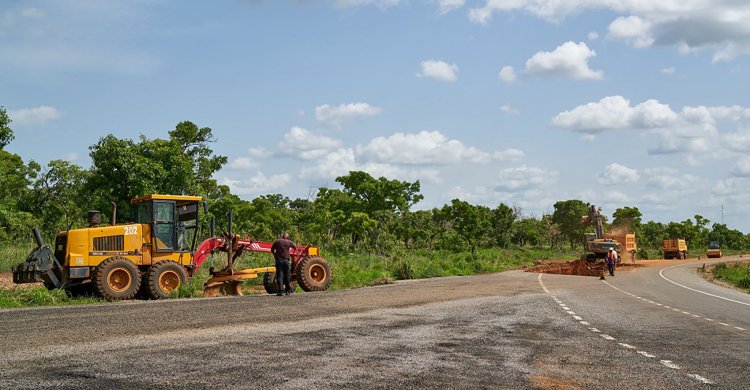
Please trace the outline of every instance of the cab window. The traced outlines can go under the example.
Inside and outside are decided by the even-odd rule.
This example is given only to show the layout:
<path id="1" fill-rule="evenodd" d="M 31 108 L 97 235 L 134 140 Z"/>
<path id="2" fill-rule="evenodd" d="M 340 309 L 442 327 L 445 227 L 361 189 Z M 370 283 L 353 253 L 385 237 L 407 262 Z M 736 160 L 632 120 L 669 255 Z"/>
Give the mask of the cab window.
<path id="1" fill-rule="evenodd" d="M 153 205 L 153 211 L 154 233 L 157 251 L 173 251 L 176 249 L 175 244 L 176 239 L 175 230 L 175 217 L 176 213 L 175 206 L 175 202 L 171 201 L 156 201 Z"/>

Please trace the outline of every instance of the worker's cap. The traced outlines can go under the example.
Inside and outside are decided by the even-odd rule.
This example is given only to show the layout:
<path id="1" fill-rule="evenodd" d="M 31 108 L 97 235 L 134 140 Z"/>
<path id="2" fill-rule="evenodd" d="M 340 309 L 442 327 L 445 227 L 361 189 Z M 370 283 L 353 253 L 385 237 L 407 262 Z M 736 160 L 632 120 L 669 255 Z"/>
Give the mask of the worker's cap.
<path id="1" fill-rule="evenodd" d="M 613 251 L 613 248 L 609 248 L 609 251 Z"/>

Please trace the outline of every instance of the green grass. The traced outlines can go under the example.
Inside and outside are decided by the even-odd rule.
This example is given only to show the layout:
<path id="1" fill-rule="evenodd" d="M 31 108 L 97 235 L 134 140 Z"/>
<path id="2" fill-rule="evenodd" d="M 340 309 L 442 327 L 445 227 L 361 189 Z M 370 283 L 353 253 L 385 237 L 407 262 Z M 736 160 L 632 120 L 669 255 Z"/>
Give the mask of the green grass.
<path id="1" fill-rule="evenodd" d="M 715 278 L 731 284 L 737 287 L 745 290 L 750 293 L 750 262 L 743 262 L 739 263 L 732 263 L 728 264 L 724 263 L 720 263 L 716 264 L 712 271 L 713 275 Z"/>
<path id="2" fill-rule="evenodd" d="M 64 290 L 58 289 L 48 290 L 43 287 L 37 287 L 35 288 L 28 288 L 22 289 L 18 288 L 11 290 L 0 290 L 0 307 L 5 308 L 11 308 L 37 306 L 70 305 L 73 304 L 84 304 L 105 302 L 102 298 L 86 296 L 71 298 Z"/>
<path id="3" fill-rule="evenodd" d="M 392 283 L 397 280 L 467 275 L 500 272 L 533 264 L 534 260 L 565 259 L 576 259 L 581 255 L 579 250 L 567 250 L 560 251 L 543 248 L 526 248 L 494 249 L 479 249 L 474 253 L 418 249 L 414 250 L 397 249 L 391 256 L 377 256 L 358 253 L 340 254 L 322 254 L 331 264 L 333 271 L 331 290 L 337 290 Z M 40 287 L 32 289 L 19 289 L 0 291 L 0 307 L 13 307 L 103 302 L 100 298 L 80 297 L 70 298 L 61 290 L 47 290 Z M 210 264 L 208 260 L 189 282 L 170 294 L 170 298 L 201 297 L 200 291 L 205 282 L 210 276 L 208 271 Z M 257 253 L 248 253 L 240 258 L 235 265 L 235 269 L 273 266 L 273 260 L 269 254 Z M 31 248 L 6 248 L 0 249 L 4 260 L 0 265 L 0 272 L 9 272 L 11 266 L 24 260 Z M 262 289 L 262 274 L 258 278 L 245 281 L 245 287 L 255 287 L 254 291 L 265 293 Z M 214 267 L 219 270 L 225 266 L 226 254 L 218 253 L 214 255 Z"/>
<path id="4" fill-rule="evenodd" d="M 15 243 L 12 245 L 6 245 L 0 244 L 0 272 L 11 272 L 11 267 L 24 261 L 34 247 L 34 246 Z"/>
<path id="5" fill-rule="evenodd" d="M 335 255 L 324 255 L 329 261 L 333 269 L 333 280 L 331 288 L 335 290 L 390 283 L 394 280 L 430 278 L 435 277 L 456 276 L 500 272 L 533 264 L 534 260 L 565 259 L 577 259 L 581 254 L 577 251 L 555 251 L 547 249 L 530 248 L 512 249 L 478 249 L 474 255 L 468 252 L 459 252 L 428 250 L 399 251 L 390 257 L 372 256 L 361 254 Z"/>

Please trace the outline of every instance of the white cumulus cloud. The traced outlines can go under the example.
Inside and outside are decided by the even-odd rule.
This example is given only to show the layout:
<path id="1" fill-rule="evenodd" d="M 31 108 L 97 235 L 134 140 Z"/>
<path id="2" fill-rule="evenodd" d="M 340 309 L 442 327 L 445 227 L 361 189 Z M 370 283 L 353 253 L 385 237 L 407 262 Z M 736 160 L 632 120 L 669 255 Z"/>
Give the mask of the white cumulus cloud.
<path id="1" fill-rule="evenodd" d="M 529 167 L 523 164 L 523 166 L 505 169 L 499 172 L 497 179 L 496 191 L 505 192 L 515 192 L 524 191 L 546 187 L 554 183 L 558 176 L 558 172 L 554 171 L 550 171 L 536 167 Z"/>
<path id="2" fill-rule="evenodd" d="M 502 105 L 500 109 L 503 113 L 511 115 L 517 115 L 521 112 L 520 111 L 508 105 Z"/>
<path id="3" fill-rule="evenodd" d="M 235 170 L 251 170 L 257 168 L 259 164 L 249 157 L 239 157 L 234 159 L 229 163 L 228 168 Z"/>
<path id="4" fill-rule="evenodd" d="M 511 83 L 516 80 L 517 76 L 516 75 L 513 67 L 511 66 L 503 66 L 498 74 L 498 78 L 503 81 L 507 83 Z"/>
<path id="5" fill-rule="evenodd" d="M 746 178 L 750 176 L 750 157 L 745 156 L 738 159 L 735 164 L 732 168 L 731 172 L 733 176 L 742 177 Z"/>
<path id="6" fill-rule="evenodd" d="M 516 162 L 521 160 L 525 157 L 525 153 L 522 150 L 511 148 L 500 151 L 494 151 L 493 158 L 500 161 L 507 161 Z"/>
<path id="7" fill-rule="evenodd" d="M 487 163 L 490 159 L 489 154 L 473 147 L 466 146 L 460 140 L 450 139 L 438 131 L 422 131 L 418 133 L 396 133 L 388 137 L 377 137 L 365 146 L 358 146 L 357 151 L 364 159 L 376 162 L 406 164 L 435 164 L 442 165 L 462 162 L 475 163 Z"/>
<path id="8" fill-rule="evenodd" d="M 437 169 L 428 167 L 412 169 L 403 168 L 389 163 L 370 162 L 364 163 L 359 162 L 353 148 L 341 148 L 327 154 L 321 158 L 313 165 L 303 167 L 300 173 L 300 177 L 307 178 L 335 179 L 336 177 L 348 174 L 351 171 L 363 171 L 368 173 L 375 177 L 385 177 L 413 181 L 418 180 L 433 183 L 439 183 L 442 181 L 440 173 Z"/>
<path id="9" fill-rule="evenodd" d="M 50 121 L 60 118 L 62 114 L 58 109 L 48 106 L 42 106 L 34 108 L 27 108 L 8 111 L 8 114 L 12 120 L 14 125 L 20 125 L 18 126 L 43 124 Z"/>
<path id="10" fill-rule="evenodd" d="M 637 16 L 628 16 L 626 17 L 619 17 L 610 23 L 607 36 L 610 38 L 619 39 L 630 42 L 634 46 L 640 48 L 651 46 L 654 42 L 654 38 L 650 35 L 654 23 Z"/>
<path id="11" fill-rule="evenodd" d="M 315 115 L 317 120 L 322 123 L 334 126 L 339 127 L 345 122 L 360 117 L 365 117 L 378 115 L 382 110 L 381 108 L 365 103 L 353 103 L 341 104 L 335 107 L 327 104 L 322 105 L 315 108 Z"/>
<path id="12" fill-rule="evenodd" d="M 598 80 L 603 78 L 603 72 L 599 70 L 593 70 L 589 67 L 588 60 L 596 56 L 596 52 L 588 47 L 584 42 L 576 43 L 570 41 L 561 45 L 551 52 L 540 51 L 526 61 L 525 73 L 533 76 L 544 77 L 554 77 L 567 78 L 579 80 Z"/>
<path id="13" fill-rule="evenodd" d="M 466 0 L 437 0 L 439 8 L 441 14 L 445 14 L 462 7 L 465 5 Z"/>
<path id="14" fill-rule="evenodd" d="M 658 189 L 663 190 L 677 191 L 680 190 L 693 190 L 701 185 L 701 179 L 696 176 L 688 174 L 683 174 L 672 168 L 649 168 L 644 170 L 644 174 L 647 178 L 649 185 Z"/>
<path id="15" fill-rule="evenodd" d="M 287 174 L 280 174 L 267 176 L 261 172 L 257 172 L 255 175 L 247 179 L 240 179 L 224 178 L 220 180 L 221 184 L 229 186 L 233 194 L 242 195 L 258 195 L 272 193 L 281 189 L 288 185 L 291 181 L 291 177 Z"/>
<path id="16" fill-rule="evenodd" d="M 677 47 L 684 53 L 703 49 L 714 50 L 713 61 L 728 61 L 739 55 L 750 53 L 750 8 L 747 2 L 735 0 L 691 0 L 687 1 L 673 0 L 658 1 L 622 0 L 485 0 L 484 5 L 469 9 L 469 19 L 475 23 L 488 24 L 495 13 L 520 11 L 531 14 L 553 23 L 558 23 L 570 15 L 589 11 L 598 12 L 602 10 L 610 12 L 614 15 L 609 27 L 608 36 L 639 47 L 658 45 L 669 45 Z"/>
<path id="17" fill-rule="evenodd" d="M 319 158 L 331 151 L 340 147 L 343 143 L 339 140 L 324 136 L 315 134 L 303 128 L 298 127 L 294 127 L 286 134 L 285 134 L 282 141 L 279 145 L 279 154 L 304 160 Z"/>
<path id="18" fill-rule="evenodd" d="M 455 64 L 450 64 L 443 61 L 433 60 L 421 61 L 421 72 L 416 75 L 420 77 L 430 78 L 441 81 L 451 82 L 455 82 L 458 77 L 459 67 Z"/>
<path id="19" fill-rule="evenodd" d="M 597 176 L 597 179 L 600 183 L 608 185 L 626 183 L 638 181 L 640 177 L 637 170 L 617 163 L 613 163 L 606 166 L 604 171 Z"/>

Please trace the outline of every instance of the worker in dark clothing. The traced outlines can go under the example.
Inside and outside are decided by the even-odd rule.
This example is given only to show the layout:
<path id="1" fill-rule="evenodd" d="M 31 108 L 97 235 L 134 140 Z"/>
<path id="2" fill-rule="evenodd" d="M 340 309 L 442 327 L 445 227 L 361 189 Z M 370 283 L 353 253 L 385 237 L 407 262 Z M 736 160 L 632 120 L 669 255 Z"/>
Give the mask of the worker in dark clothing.
<path id="1" fill-rule="evenodd" d="M 272 244 L 271 251 L 274 255 L 278 290 L 276 295 L 280 296 L 284 294 L 288 295 L 292 293 L 290 282 L 290 266 L 291 262 L 290 257 L 290 249 L 292 248 L 296 249 L 296 245 L 291 241 L 289 239 L 288 233 L 285 232 Z"/>
<path id="2" fill-rule="evenodd" d="M 614 276 L 615 263 L 617 258 L 616 252 L 611 248 L 610 248 L 607 255 L 606 260 L 610 276 Z"/>

